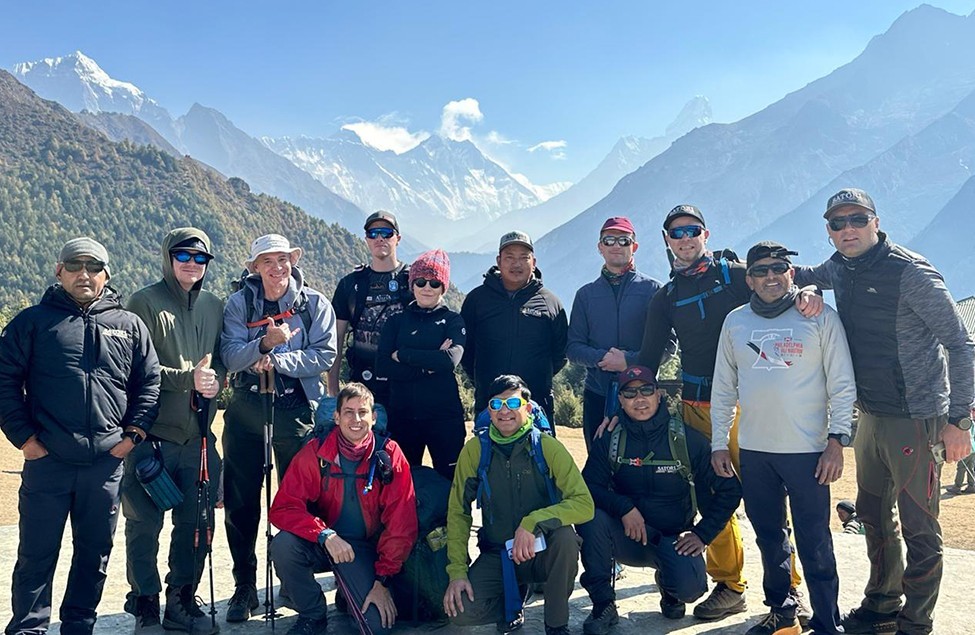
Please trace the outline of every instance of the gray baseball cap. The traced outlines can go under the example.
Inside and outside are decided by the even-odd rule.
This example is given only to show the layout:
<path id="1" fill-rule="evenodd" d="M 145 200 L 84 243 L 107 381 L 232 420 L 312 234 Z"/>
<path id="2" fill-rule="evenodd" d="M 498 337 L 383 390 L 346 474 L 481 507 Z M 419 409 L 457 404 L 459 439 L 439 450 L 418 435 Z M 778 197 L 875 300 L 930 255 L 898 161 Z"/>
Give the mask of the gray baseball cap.
<path id="1" fill-rule="evenodd" d="M 499 252 L 509 245 L 518 244 L 522 245 L 533 251 L 534 251 L 532 240 L 528 234 L 522 231 L 517 230 L 506 233 L 502 236 L 499 243 Z"/>
<path id="2" fill-rule="evenodd" d="M 838 208 L 845 206 L 856 206 L 876 214 L 876 208 L 872 199 L 864 190 L 856 188 L 844 188 L 829 198 L 824 216 L 824 218 L 828 218 L 831 212 Z"/>
<path id="3" fill-rule="evenodd" d="M 109 257 L 107 250 L 102 244 L 90 237 L 78 237 L 68 241 L 63 245 L 58 258 L 58 262 L 62 263 L 68 261 L 77 259 L 83 256 L 87 256 L 106 265 L 105 269 L 108 277 L 110 278 L 111 274 L 108 267 Z"/>

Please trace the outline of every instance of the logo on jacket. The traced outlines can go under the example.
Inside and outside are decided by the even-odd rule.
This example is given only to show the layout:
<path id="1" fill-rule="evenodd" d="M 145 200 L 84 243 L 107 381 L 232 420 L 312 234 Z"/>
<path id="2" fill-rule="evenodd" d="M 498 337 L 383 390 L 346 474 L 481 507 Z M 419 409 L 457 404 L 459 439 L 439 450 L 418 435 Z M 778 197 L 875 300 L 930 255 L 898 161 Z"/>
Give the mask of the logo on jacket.
<path id="1" fill-rule="evenodd" d="M 130 339 L 130 335 L 127 331 L 119 329 L 105 329 L 102 331 L 102 335 L 108 337 L 113 337 L 125 339 Z"/>
<path id="2" fill-rule="evenodd" d="M 765 369 L 770 371 L 774 369 L 787 369 L 798 359 L 802 358 L 803 348 L 803 342 L 793 339 L 793 329 L 772 329 L 752 331 L 748 347 L 757 353 L 757 357 L 751 368 L 758 369 Z"/>
<path id="3" fill-rule="evenodd" d="M 434 322 L 435 325 L 445 325 L 446 323 L 446 319 L 444 318 Z"/>
<path id="4" fill-rule="evenodd" d="M 388 283 L 388 288 L 390 292 L 394 292 L 398 291 L 399 287 L 399 282 L 395 279 L 391 279 Z"/>
<path id="5" fill-rule="evenodd" d="M 544 317 L 545 315 L 543 310 L 526 306 L 521 309 L 521 314 L 528 316 L 540 318 Z"/>

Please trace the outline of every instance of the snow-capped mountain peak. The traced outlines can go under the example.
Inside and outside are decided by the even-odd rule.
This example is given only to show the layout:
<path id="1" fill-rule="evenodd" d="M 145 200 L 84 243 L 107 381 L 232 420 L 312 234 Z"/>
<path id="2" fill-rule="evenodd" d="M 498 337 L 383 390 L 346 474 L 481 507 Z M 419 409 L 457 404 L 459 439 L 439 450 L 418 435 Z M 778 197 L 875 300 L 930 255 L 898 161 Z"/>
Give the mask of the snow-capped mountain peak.
<path id="1" fill-rule="evenodd" d="M 706 96 L 698 95 L 686 103 L 673 122 L 666 127 L 666 136 L 674 138 L 678 137 L 693 129 L 707 125 L 712 122 L 712 111 L 709 100 Z"/>

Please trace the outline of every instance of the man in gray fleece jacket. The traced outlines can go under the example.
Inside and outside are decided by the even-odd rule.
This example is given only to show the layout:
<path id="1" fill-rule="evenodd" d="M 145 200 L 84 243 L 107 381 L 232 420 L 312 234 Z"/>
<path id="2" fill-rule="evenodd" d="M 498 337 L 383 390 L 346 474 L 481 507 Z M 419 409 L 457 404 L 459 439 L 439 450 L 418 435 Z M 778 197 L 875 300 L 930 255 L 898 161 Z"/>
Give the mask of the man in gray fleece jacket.
<path id="1" fill-rule="evenodd" d="M 931 448 L 943 440 L 947 461 L 957 461 L 971 453 L 969 415 L 975 392 L 975 347 L 960 318 L 942 277 L 923 257 L 889 241 L 881 231 L 874 201 L 862 190 L 850 188 L 839 191 L 829 199 L 825 213 L 828 235 L 838 250 L 829 260 L 813 268 L 798 268 L 796 282 L 834 290 L 837 308 L 846 330 L 854 365 L 860 416 L 855 450 L 858 488 L 856 508 L 864 524 L 871 572 L 862 603 L 842 620 L 846 633 L 900 632 L 913 635 L 933 632 L 932 616 L 941 581 L 943 562 L 941 529 L 938 522 L 940 466 Z M 896 503 L 908 554 L 906 570 L 893 508 Z"/>
<path id="2" fill-rule="evenodd" d="M 792 553 L 784 503 L 788 494 L 798 551 L 809 590 L 813 613 L 809 626 L 817 633 L 839 633 L 838 582 L 829 523 L 832 510 L 829 485 L 842 475 L 843 447 L 849 444 L 855 390 L 853 367 L 845 334 L 837 313 L 827 305 L 819 316 L 805 319 L 794 306 L 799 289 L 794 285 L 790 256 L 797 254 L 774 242 L 761 242 L 749 249 L 745 281 L 753 293 L 749 303 L 728 314 L 719 338 L 711 396 L 712 436 L 712 464 L 717 475 L 732 479 L 734 475 L 728 443 L 737 403 L 741 411 L 738 433 L 743 500 L 763 558 L 765 601 L 771 612 L 748 631 L 748 635 L 797 635 L 802 631 L 796 616 L 797 601 L 790 593 L 790 561 Z"/>

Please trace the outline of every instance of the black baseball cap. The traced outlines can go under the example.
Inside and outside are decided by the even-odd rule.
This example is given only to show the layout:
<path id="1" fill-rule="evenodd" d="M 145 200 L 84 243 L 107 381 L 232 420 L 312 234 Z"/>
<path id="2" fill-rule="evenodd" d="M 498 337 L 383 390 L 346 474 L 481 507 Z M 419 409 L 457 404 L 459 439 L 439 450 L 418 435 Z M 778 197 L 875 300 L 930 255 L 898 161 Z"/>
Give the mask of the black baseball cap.
<path id="1" fill-rule="evenodd" d="M 798 256 L 798 252 L 788 250 L 785 246 L 773 241 L 762 241 L 751 247 L 748 252 L 746 258 L 746 266 L 750 267 L 756 262 L 765 258 L 773 258 L 785 261 L 791 263 L 789 256 Z"/>
<path id="2" fill-rule="evenodd" d="M 682 204 L 673 208 L 667 215 L 663 224 L 663 228 L 667 230 L 671 222 L 675 219 L 684 216 L 692 217 L 698 220 L 702 225 L 706 227 L 706 224 L 702 212 L 695 206 L 688 204 Z"/>
<path id="3" fill-rule="evenodd" d="M 838 208 L 846 206 L 855 206 L 876 214 L 876 208 L 872 199 L 864 190 L 856 188 L 844 188 L 829 198 L 824 216 L 824 218 L 828 218 L 831 212 Z"/>
<path id="4" fill-rule="evenodd" d="M 397 219 L 391 212 L 380 210 L 369 215 L 364 224 L 364 229 L 368 230 L 371 224 L 378 221 L 383 221 L 389 223 L 398 234 L 400 232 Z"/>

